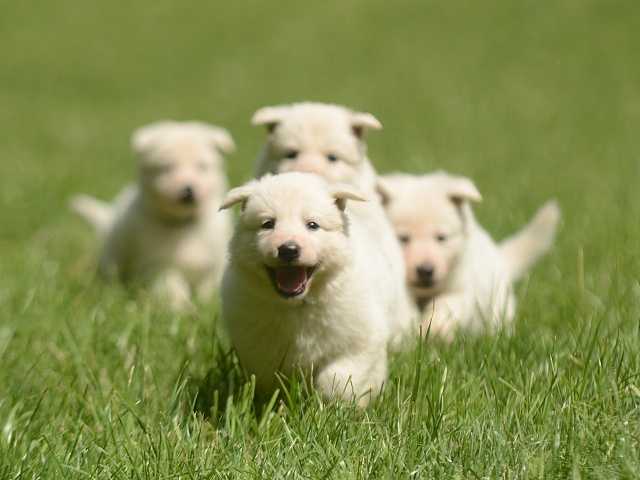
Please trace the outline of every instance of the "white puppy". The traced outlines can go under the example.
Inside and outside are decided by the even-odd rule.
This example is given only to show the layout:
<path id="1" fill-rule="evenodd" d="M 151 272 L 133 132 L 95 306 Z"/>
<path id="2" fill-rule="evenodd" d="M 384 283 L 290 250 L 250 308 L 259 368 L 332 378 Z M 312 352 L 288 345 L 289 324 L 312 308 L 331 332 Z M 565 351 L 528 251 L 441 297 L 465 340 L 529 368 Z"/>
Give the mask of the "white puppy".
<path id="1" fill-rule="evenodd" d="M 391 340 L 396 299 L 387 286 L 392 271 L 385 257 L 379 255 L 377 244 L 370 239 L 368 230 L 345 208 L 347 200 L 365 200 L 352 186 L 330 185 L 319 176 L 305 173 L 288 173 L 280 175 L 269 175 L 230 191 L 221 208 L 228 208 L 237 203 L 242 204 L 242 212 L 230 245 L 230 256 L 222 287 L 223 318 L 242 365 L 255 376 L 258 392 L 265 394 L 278 387 L 277 372 L 290 375 L 301 369 L 325 398 L 341 398 L 364 406 L 381 390 L 387 374 L 387 346 Z"/>
<path id="2" fill-rule="evenodd" d="M 444 172 L 437 172 L 432 174 L 419 176 L 396 174 L 382 176 L 380 183 L 389 216 L 403 245 L 407 270 L 407 281 L 416 302 L 423 312 L 423 333 L 431 323 L 431 331 L 450 339 L 457 328 L 479 331 L 484 327 L 494 328 L 511 321 L 515 313 L 515 298 L 511 286 L 551 247 L 561 212 L 556 203 L 551 201 L 541 208 L 529 225 L 512 237 L 497 245 L 475 219 L 469 202 L 481 201 L 481 196 L 473 182 L 467 178 L 452 176 Z"/>
<path id="3" fill-rule="evenodd" d="M 409 333 L 418 331 L 408 292 L 404 284 L 405 271 L 401 248 L 376 193 L 377 175 L 366 153 L 365 131 L 369 129 L 381 129 L 382 125 L 372 114 L 352 111 L 342 106 L 317 103 L 298 103 L 290 105 L 266 107 L 255 112 L 252 121 L 254 125 L 266 125 L 268 133 L 267 141 L 257 161 L 257 178 L 266 173 L 305 172 L 320 175 L 331 184 L 347 184 L 353 186 L 371 202 L 348 205 L 349 214 L 368 232 L 368 239 L 374 249 L 374 255 L 379 256 L 389 265 L 389 275 L 380 279 L 384 287 L 395 298 L 394 335 L 393 348 L 399 349 Z"/>
<path id="4" fill-rule="evenodd" d="M 202 123 L 165 121 L 148 125 L 135 131 L 132 138 L 132 146 L 139 159 L 139 177 L 137 185 L 129 186 L 110 204 L 85 195 L 73 197 L 71 207 L 94 226 L 104 241 L 99 267 L 100 272 L 106 276 L 139 282 L 150 287 L 156 295 L 177 310 L 190 306 L 193 293 L 203 300 L 209 299 L 221 279 L 227 243 L 231 235 L 231 220 L 228 214 L 218 214 L 217 210 L 227 190 L 222 154 L 234 150 L 233 140 L 226 130 Z"/>
<path id="5" fill-rule="evenodd" d="M 258 160 L 257 171 L 258 176 L 268 173 L 281 173 L 289 171 L 297 171 L 319 174 L 332 183 L 338 182 L 353 185 L 364 193 L 374 192 L 376 184 L 376 174 L 367 156 L 364 135 L 368 129 L 378 130 L 382 128 L 381 124 L 372 114 L 352 111 L 342 106 L 318 103 L 305 102 L 288 105 L 265 107 L 255 112 L 252 121 L 253 125 L 266 125 L 268 132 L 268 140 L 262 151 Z"/>

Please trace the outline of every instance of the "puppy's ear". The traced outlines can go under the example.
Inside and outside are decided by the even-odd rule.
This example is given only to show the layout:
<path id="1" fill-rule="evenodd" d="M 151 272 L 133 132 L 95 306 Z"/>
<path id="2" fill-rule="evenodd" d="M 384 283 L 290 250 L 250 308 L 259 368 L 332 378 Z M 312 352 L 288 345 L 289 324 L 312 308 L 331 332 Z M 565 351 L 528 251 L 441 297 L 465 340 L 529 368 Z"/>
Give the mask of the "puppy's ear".
<path id="1" fill-rule="evenodd" d="M 482 200 L 482 196 L 471 179 L 464 177 L 451 177 L 449 181 L 450 183 L 447 192 L 449 197 L 453 203 L 459 206 L 465 201 L 472 202 L 479 202 Z"/>
<path id="2" fill-rule="evenodd" d="M 220 210 L 224 210 L 230 208 L 236 204 L 241 203 L 241 210 L 244 210 L 246 203 L 248 199 L 254 191 L 254 181 L 247 184 L 233 189 L 228 192 L 219 209 Z"/>
<path id="3" fill-rule="evenodd" d="M 205 133 L 208 139 L 217 150 L 224 154 L 230 153 L 234 152 L 236 147 L 232 137 L 229 132 L 225 129 L 218 127 L 206 126 Z"/>
<path id="4" fill-rule="evenodd" d="M 382 129 L 382 125 L 380 121 L 375 118 L 371 113 L 356 112 L 352 112 L 351 115 L 350 121 L 353 134 L 359 139 L 363 138 L 365 131 L 369 129 L 378 130 Z"/>
<path id="5" fill-rule="evenodd" d="M 140 155 L 147 152 L 171 129 L 177 124 L 172 121 L 160 121 L 139 128 L 134 131 L 131 138 L 131 145 L 134 152 Z"/>
<path id="6" fill-rule="evenodd" d="M 335 199 L 335 203 L 339 210 L 344 211 L 346 207 L 346 200 L 361 201 L 369 201 L 364 195 L 354 188 L 348 185 L 339 184 L 331 188 L 331 196 Z"/>
<path id="7" fill-rule="evenodd" d="M 281 123 L 287 114 L 290 107 L 282 106 L 268 106 L 260 109 L 255 112 L 251 120 L 253 126 L 265 125 L 270 134 L 280 122 Z"/>

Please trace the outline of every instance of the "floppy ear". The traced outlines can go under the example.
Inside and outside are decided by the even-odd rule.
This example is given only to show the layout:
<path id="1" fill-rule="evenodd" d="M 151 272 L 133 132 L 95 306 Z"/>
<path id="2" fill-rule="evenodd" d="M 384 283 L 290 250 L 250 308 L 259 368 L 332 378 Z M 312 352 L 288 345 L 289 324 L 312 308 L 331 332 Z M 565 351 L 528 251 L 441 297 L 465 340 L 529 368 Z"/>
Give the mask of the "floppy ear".
<path id="1" fill-rule="evenodd" d="M 253 126 L 266 125 L 268 131 L 270 134 L 273 130 L 285 117 L 289 108 L 285 106 L 267 106 L 269 107 L 264 107 L 256 111 L 253 116 L 251 122 Z"/>
<path id="2" fill-rule="evenodd" d="M 131 138 L 131 145 L 133 150 L 138 154 L 143 154 L 153 147 L 157 140 L 167 133 L 167 131 L 175 126 L 177 122 L 169 121 L 160 121 L 139 128 L 134 131 Z"/>
<path id="3" fill-rule="evenodd" d="M 254 188 L 254 181 L 247 184 L 233 189 L 228 192 L 219 209 L 220 210 L 224 210 L 229 208 L 233 206 L 238 203 L 241 203 L 241 210 L 244 210 L 247 201 L 253 192 Z"/>
<path id="4" fill-rule="evenodd" d="M 464 201 L 473 202 L 479 202 L 482 200 L 482 196 L 473 182 L 469 178 L 463 177 L 452 177 L 450 180 L 450 184 L 448 187 L 448 195 L 452 202 L 460 206 Z"/>
<path id="5" fill-rule="evenodd" d="M 372 114 L 368 113 L 356 112 L 352 112 L 350 120 L 353 134 L 359 139 L 363 138 L 364 134 L 367 129 L 379 130 L 382 129 L 382 125 Z"/>
<path id="6" fill-rule="evenodd" d="M 335 203 L 339 210 L 344 211 L 346 207 L 346 200 L 361 201 L 367 201 L 367 198 L 356 189 L 348 185 L 339 184 L 331 188 L 331 196 L 335 199 Z"/>
<path id="7" fill-rule="evenodd" d="M 212 144 L 217 149 L 222 153 L 231 153 L 235 151 L 235 144 L 232 137 L 229 132 L 225 129 L 219 127 L 207 126 L 205 128 L 205 133 L 207 137 Z"/>

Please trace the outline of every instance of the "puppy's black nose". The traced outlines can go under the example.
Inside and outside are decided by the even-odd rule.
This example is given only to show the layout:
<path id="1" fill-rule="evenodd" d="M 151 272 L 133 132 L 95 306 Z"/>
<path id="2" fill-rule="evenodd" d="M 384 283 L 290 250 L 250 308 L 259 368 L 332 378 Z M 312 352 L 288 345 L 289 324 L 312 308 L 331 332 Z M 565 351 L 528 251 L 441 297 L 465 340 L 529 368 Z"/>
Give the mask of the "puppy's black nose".
<path id="1" fill-rule="evenodd" d="M 191 204 L 195 202 L 195 193 L 192 187 L 188 185 L 188 186 L 184 187 L 180 193 L 180 197 L 179 197 L 181 202 L 187 204 Z"/>
<path id="2" fill-rule="evenodd" d="M 424 263 L 416 267 L 417 276 L 420 282 L 424 284 L 429 285 L 433 283 L 435 270 L 432 264 Z"/>
<path id="3" fill-rule="evenodd" d="M 300 247 L 295 242 L 291 241 L 287 241 L 278 247 L 278 258 L 286 262 L 291 262 L 299 258 L 300 254 Z"/>

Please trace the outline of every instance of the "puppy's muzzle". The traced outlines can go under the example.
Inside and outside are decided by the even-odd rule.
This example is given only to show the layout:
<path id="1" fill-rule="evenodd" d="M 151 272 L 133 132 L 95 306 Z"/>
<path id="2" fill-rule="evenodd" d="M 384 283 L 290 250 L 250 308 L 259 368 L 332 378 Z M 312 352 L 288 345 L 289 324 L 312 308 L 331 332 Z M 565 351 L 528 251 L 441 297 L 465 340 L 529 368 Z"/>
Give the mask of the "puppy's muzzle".
<path id="1" fill-rule="evenodd" d="M 294 241 L 290 240 L 281 244 L 277 249 L 277 257 L 280 262 L 280 265 L 272 267 L 267 266 L 267 271 L 276 290 L 281 296 L 288 299 L 298 297 L 304 294 L 307 290 L 312 277 L 316 269 L 315 266 L 306 266 L 297 264 L 301 254 L 302 248 Z"/>
<path id="2" fill-rule="evenodd" d="M 179 195 L 179 199 L 180 203 L 187 205 L 191 205 L 195 203 L 196 199 L 195 192 L 193 188 L 189 185 L 182 189 Z"/>
<path id="3" fill-rule="evenodd" d="M 429 263 L 424 263 L 416 266 L 416 274 L 419 286 L 429 287 L 433 286 L 435 282 L 435 269 L 433 265 Z"/>
<path id="4" fill-rule="evenodd" d="M 284 262 L 290 263 L 296 260 L 300 257 L 301 250 L 298 244 L 293 241 L 287 241 L 279 246 L 277 252 L 278 258 Z"/>

